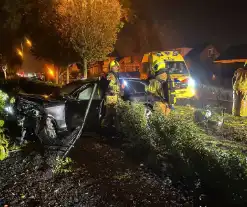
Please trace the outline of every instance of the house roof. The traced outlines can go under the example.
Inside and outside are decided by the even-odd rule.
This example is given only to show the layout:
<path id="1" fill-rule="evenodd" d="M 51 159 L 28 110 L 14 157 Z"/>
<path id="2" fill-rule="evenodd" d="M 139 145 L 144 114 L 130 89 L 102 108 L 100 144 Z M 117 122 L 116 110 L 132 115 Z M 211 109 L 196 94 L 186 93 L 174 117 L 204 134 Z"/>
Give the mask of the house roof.
<path id="1" fill-rule="evenodd" d="M 200 54 L 204 49 L 210 45 L 209 43 L 204 43 L 199 45 L 198 45 L 194 47 L 193 48 L 189 53 L 188 51 L 188 54 L 184 57 L 187 58 L 194 58 L 200 55 Z"/>
<path id="2" fill-rule="evenodd" d="M 247 61 L 247 44 L 240 44 L 242 45 L 237 45 L 231 46 L 217 58 L 214 62 L 217 63 L 228 63 L 243 62 Z"/>

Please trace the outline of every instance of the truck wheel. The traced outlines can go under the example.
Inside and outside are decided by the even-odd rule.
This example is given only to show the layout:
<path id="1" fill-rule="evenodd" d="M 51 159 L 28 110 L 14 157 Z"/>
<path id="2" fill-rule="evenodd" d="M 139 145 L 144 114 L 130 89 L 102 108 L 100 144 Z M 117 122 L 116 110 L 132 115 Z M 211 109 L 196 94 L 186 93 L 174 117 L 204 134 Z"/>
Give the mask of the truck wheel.
<path id="1" fill-rule="evenodd" d="M 54 121 L 49 117 L 47 117 L 45 121 L 42 124 L 39 131 L 38 136 L 41 142 L 46 145 L 58 145 L 62 143 L 58 140 L 58 135 L 56 129 Z"/>

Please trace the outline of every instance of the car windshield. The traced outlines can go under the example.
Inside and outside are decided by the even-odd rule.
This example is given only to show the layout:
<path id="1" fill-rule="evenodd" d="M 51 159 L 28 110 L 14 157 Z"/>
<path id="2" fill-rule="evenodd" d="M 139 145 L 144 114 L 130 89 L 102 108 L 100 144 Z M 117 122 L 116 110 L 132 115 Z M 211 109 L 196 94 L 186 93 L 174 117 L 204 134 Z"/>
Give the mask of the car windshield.
<path id="1" fill-rule="evenodd" d="M 125 90 L 126 93 L 130 94 L 145 93 L 145 85 L 141 82 L 137 81 L 123 80 L 123 83 L 121 83 L 125 85 L 124 91 Z"/>
<path id="2" fill-rule="evenodd" d="M 188 74 L 188 71 L 186 66 L 184 62 L 166 62 L 166 65 L 170 72 L 170 74 Z"/>
<path id="3" fill-rule="evenodd" d="M 59 91 L 59 95 L 62 96 L 68 95 L 70 94 L 81 86 L 82 86 L 82 83 L 78 81 L 74 82 L 73 82 L 66 85 L 62 87 Z"/>

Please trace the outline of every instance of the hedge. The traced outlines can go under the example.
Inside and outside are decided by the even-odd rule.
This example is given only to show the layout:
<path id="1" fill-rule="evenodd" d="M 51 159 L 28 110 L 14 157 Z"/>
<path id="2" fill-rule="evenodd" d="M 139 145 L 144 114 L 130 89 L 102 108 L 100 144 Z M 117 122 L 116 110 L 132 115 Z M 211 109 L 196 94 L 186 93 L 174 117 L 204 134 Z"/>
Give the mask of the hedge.
<path id="1" fill-rule="evenodd" d="M 210 126 L 208 127 L 212 129 L 210 129 L 213 134 L 218 136 L 222 139 L 228 140 L 230 141 L 237 142 L 241 143 L 245 145 L 247 144 L 247 118 L 245 117 L 239 117 L 231 115 L 226 113 L 223 118 L 223 117 L 218 110 L 212 108 L 213 114 L 211 118 L 209 120 L 212 122 L 216 122 L 224 120 L 223 126 L 219 128 Z M 205 113 L 205 110 L 199 109 L 201 110 L 195 110 L 199 113 Z"/>
<path id="2" fill-rule="evenodd" d="M 174 182 L 179 182 L 183 181 L 189 189 L 205 193 L 208 197 L 210 203 L 229 204 L 234 205 L 247 203 L 247 167 L 246 156 L 240 152 L 237 148 L 231 149 L 222 148 L 212 143 L 216 141 L 214 137 L 208 135 L 199 127 L 194 123 L 188 113 L 182 114 L 174 112 L 168 116 L 164 116 L 161 110 L 157 109 L 150 118 L 147 124 L 144 116 L 144 107 L 139 104 L 134 104 L 130 105 L 125 103 L 121 103 L 118 107 L 120 120 L 121 124 L 121 130 L 127 142 L 125 145 L 128 152 L 132 152 L 132 155 L 137 156 L 141 159 L 146 161 L 151 167 L 155 167 L 155 170 L 159 169 L 162 174 L 170 174 Z"/>
<path id="3" fill-rule="evenodd" d="M 5 136 L 4 131 L 4 127 L 3 129 L 4 123 L 4 119 L 3 121 L 1 117 L 0 119 L 0 160 L 1 160 L 5 159 L 8 155 L 8 149 L 9 145 L 8 141 Z M 1 115 L 4 109 L 6 102 L 9 98 L 8 95 L 0 90 L 0 115 Z"/>

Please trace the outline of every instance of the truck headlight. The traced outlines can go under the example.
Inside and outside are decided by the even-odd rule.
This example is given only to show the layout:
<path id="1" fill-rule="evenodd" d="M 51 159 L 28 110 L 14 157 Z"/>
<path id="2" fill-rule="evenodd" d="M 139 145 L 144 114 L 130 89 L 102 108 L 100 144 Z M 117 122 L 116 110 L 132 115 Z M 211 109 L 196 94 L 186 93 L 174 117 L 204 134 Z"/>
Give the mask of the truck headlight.
<path id="1" fill-rule="evenodd" d="M 192 78 L 190 78 L 188 82 L 188 84 L 189 86 L 194 88 L 196 84 L 195 80 Z"/>

